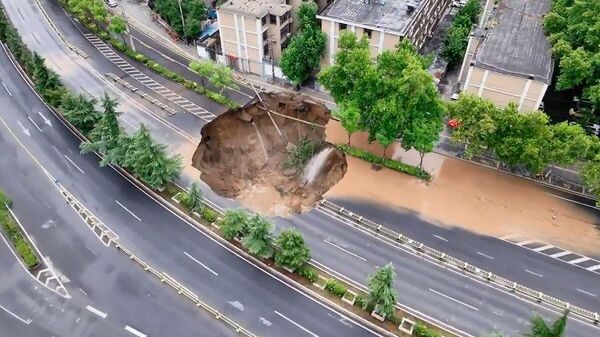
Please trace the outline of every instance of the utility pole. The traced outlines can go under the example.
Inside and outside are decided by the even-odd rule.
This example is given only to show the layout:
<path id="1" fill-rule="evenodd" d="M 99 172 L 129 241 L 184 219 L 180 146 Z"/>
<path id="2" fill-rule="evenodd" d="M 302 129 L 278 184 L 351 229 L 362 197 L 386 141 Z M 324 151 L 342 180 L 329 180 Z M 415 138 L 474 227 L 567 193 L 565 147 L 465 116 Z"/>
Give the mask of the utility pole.
<path id="1" fill-rule="evenodd" d="M 271 40 L 268 40 L 270 52 L 271 65 L 272 71 L 272 82 L 275 83 L 275 76 L 274 69 L 275 71 L 274 60 L 274 46 L 275 40 L 269 39 Z"/>
<path id="2" fill-rule="evenodd" d="M 134 42 L 133 37 L 130 30 L 128 21 L 123 9 L 121 6 L 121 11 L 122 17 L 125 23 L 126 31 L 126 32 L 129 36 L 130 41 L 130 45 L 133 51 L 136 52 L 136 50 Z"/>
<path id="3" fill-rule="evenodd" d="M 185 22 L 183 13 L 181 4 L 181 0 L 178 0 L 178 4 L 179 6 L 180 12 L 184 34 L 185 36 Z"/>

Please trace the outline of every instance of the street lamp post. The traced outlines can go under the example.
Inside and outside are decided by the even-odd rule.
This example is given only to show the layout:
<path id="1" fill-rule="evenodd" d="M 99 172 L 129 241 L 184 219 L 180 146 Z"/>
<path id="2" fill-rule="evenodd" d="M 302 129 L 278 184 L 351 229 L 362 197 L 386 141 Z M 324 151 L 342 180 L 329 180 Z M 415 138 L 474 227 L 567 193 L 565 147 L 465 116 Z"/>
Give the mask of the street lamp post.
<path id="1" fill-rule="evenodd" d="M 123 19 L 125 23 L 126 32 L 129 36 L 130 41 L 130 45 L 133 51 L 136 52 L 136 50 L 132 34 L 131 33 L 128 21 L 126 16 L 122 7 L 121 8 L 121 14 Z"/>

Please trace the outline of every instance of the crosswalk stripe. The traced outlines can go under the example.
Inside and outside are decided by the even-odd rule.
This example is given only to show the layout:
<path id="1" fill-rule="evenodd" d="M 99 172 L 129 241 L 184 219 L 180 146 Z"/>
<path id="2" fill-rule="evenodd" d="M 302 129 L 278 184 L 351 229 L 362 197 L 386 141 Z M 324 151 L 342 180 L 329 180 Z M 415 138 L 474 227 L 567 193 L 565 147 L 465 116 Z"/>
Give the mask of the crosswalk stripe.
<path id="1" fill-rule="evenodd" d="M 573 264 L 575 264 L 589 260 L 591 259 L 587 257 L 580 257 L 582 258 L 573 259 L 575 260 L 568 261 L 568 263 Z"/>
<path id="2" fill-rule="evenodd" d="M 585 268 L 589 271 L 593 271 L 600 270 L 600 264 L 594 266 L 587 268 Z"/>
<path id="3" fill-rule="evenodd" d="M 571 254 L 571 252 L 569 251 L 563 251 L 561 252 L 560 252 L 550 255 L 550 257 L 556 258 L 564 256 Z"/>
<path id="4" fill-rule="evenodd" d="M 549 249 L 549 248 L 553 248 L 555 246 L 550 245 L 547 245 L 537 248 L 531 250 L 538 252 L 539 252 Z"/>

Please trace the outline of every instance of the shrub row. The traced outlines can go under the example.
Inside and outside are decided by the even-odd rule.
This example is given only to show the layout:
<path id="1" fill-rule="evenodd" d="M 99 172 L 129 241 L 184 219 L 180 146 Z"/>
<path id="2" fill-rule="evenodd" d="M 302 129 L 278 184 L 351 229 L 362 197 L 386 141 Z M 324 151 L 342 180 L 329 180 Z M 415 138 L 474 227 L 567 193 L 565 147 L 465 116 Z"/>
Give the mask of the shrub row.
<path id="1" fill-rule="evenodd" d="M 224 106 L 230 109 L 235 109 L 240 106 L 228 97 L 220 93 L 208 89 L 199 85 L 195 82 L 186 79 L 181 75 L 170 70 L 141 53 L 134 51 L 121 41 L 113 39 L 106 31 L 100 30 L 95 26 L 89 25 L 85 26 L 103 40 L 111 44 L 116 49 L 125 54 L 129 57 L 139 62 L 158 74 L 182 85 L 186 88 L 209 98 L 215 102 Z"/>
<path id="2" fill-rule="evenodd" d="M 335 146 L 341 151 L 347 154 L 364 160 L 369 162 L 374 163 L 399 172 L 407 174 L 426 180 L 430 180 L 431 176 L 428 172 L 420 168 L 413 166 L 394 160 L 380 157 L 374 154 L 364 150 L 356 148 L 352 146 L 345 144 L 339 144 Z"/>
<path id="3" fill-rule="evenodd" d="M 347 290 L 346 286 L 345 286 L 334 279 L 332 278 L 327 281 L 325 285 L 325 290 L 329 291 L 331 293 L 339 297 L 343 297 Z"/>
<path id="4" fill-rule="evenodd" d="M 11 217 L 6 207 L 10 206 L 10 199 L 0 190 L 0 223 L 4 232 L 6 233 L 10 241 L 15 248 L 17 253 L 21 258 L 29 269 L 32 269 L 39 265 L 40 262 L 31 245 L 23 236 L 19 227 Z"/>

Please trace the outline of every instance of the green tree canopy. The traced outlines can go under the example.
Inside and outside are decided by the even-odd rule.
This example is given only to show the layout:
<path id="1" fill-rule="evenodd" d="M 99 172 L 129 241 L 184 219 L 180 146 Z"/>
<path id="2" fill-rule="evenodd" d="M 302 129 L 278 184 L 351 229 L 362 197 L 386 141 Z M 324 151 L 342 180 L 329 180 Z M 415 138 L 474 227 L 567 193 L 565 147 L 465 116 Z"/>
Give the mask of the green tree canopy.
<path id="1" fill-rule="evenodd" d="M 259 215 L 253 215 L 248 221 L 248 234 L 243 238 L 242 244 L 249 252 L 263 258 L 270 258 L 273 254 L 271 233 L 272 225 L 268 220 Z"/>
<path id="2" fill-rule="evenodd" d="M 85 142 L 81 144 L 81 152 L 86 153 L 94 151 L 103 154 L 107 154 L 109 150 L 118 147 L 118 139 L 122 132 L 118 119 L 119 113 L 116 109 L 118 103 L 105 93 L 102 99 L 101 104 L 103 108 L 102 116 L 98 122 L 94 126 L 89 135 L 90 142 Z"/>
<path id="3" fill-rule="evenodd" d="M 108 18 L 108 12 L 106 8 L 103 0 L 67 0 L 66 3 L 70 11 L 76 15 L 79 19 L 86 20 L 91 20 L 97 23 L 106 23 Z"/>
<path id="4" fill-rule="evenodd" d="M 526 333 L 524 337 L 560 337 L 564 336 L 565 331 L 567 322 L 568 311 L 565 311 L 564 314 L 555 321 L 549 324 L 539 315 L 534 316 L 531 320 L 530 327 L 531 328 L 530 332 Z"/>
<path id="5" fill-rule="evenodd" d="M 374 273 L 370 275 L 368 280 L 369 294 L 369 304 L 374 305 L 377 312 L 381 315 L 388 317 L 392 316 L 394 313 L 394 307 L 397 301 L 397 294 L 394 288 L 395 271 L 393 265 L 390 263 L 385 266 L 379 267 Z"/>
<path id="6" fill-rule="evenodd" d="M 490 138 L 494 133 L 496 129 L 496 122 L 495 118 L 498 110 L 491 101 L 468 93 L 462 93 L 457 101 L 448 104 L 448 113 L 450 117 L 459 121 L 459 126 L 452 133 L 452 139 L 458 142 L 462 142 L 467 144 L 467 150 L 468 154 L 478 154 L 487 147 L 491 140 Z"/>
<path id="7" fill-rule="evenodd" d="M 317 4 L 311 0 L 300 5 L 298 10 L 299 24 L 299 30 L 297 34 L 293 36 L 287 48 L 283 51 L 280 64 L 282 71 L 289 81 L 296 85 L 300 84 L 312 75 L 313 71 L 319 67 L 321 58 L 325 50 L 326 36 L 321 30 L 316 20 L 317 9 Z"/>
<path id="8" fill-rule="evenodd" d="M 189 191 L 185 195 L 182 201 L 183 203 L 190 211 L 200 213 L 203 208 L 203 195 L 198 183 L 194 181 L 190 186 Z"/>
<path id="9" fill-rule="evenodd" d="M 310 260 L 311 255 L 310 248 L 306 245 L 302 236 L 297 230 L 289 228 L 289 229 L 282 230 L 277 239 L 277 245 L 280 247 L 275 256 L 275 260 L 278 265 L 289 268 L 295 271 L 304 266 L 304 264 Z"/>
<path id="10" fill-rule="evenodd" d="M 181 0 L 181 12 L 179 5 L 179 0 L 154 0 L 153 5 L 154 9 L 170 26 L 180 37 L 185 38 L 192 39 L 197 37 L 201 30 L 201 22 L 207 19 L 207 10 L 206 6 L 202 0 Z M 182 22 L 182 12 L 183 14 L 184 22 Z"/>
<path id="11" fill-rule="evenodd" d="M 459 9 L 453 20 L 451 27 L 447 31 L 443 43 L 441 55 L 450 65 L 458 65 L 462 60 L 468 44 L 469 35 L 473 25 L 478 21 L 479 15 L 481 9 L 479 0 L 469 0 L 463 7 Z"/>
<path id="12" fill-rule="evenodd" d="M 181 160 L 180 156 L 170 157 L 166 155 L 166 146 L 161 144 L 157 144 L 152 138 L 146 127 L 142 124 L 139 130 L 131 137 L 131 141 L 127 146 L 125 157 L 122 162 L 123 166 L 131 170 L 135 176 L 144 182 L 150 187 L 154 189 L 160 188 L 180 175 L 181 168 Z M 120 144 L 122 147 L 127 145 Z"/>
<path id="13" fill-rule="evenodd" d="M 248 228 L 249 216 L 247 212 L 243 210 L 236 210 L 230 209 L 225 212 L 223 219 L 220 224 L 220 230 L 224 238 L 231 240 L 237 237 L 241 237 L 245 236 L 248 232 Z"/>
<path id="14" fill-rule="evenodd" d="M 84 94 L 75 95 L 70 93 L 63 95 L 60 107 L 61 110 L 66 119 L 79 129 L 86 135 L 93 129 L 96 123 L 100 120 L 102 116 L 96 109 L 97 100 L 94 98 L 88 99 Z"/>

